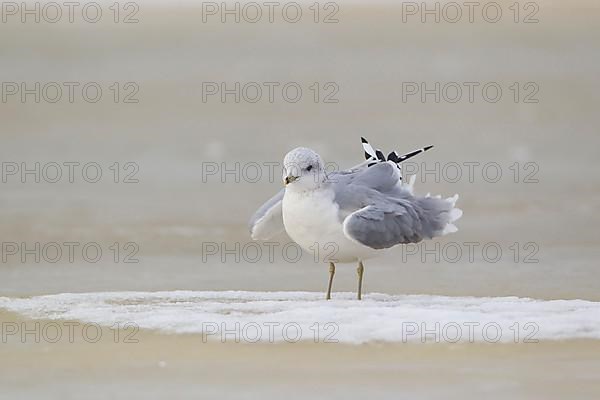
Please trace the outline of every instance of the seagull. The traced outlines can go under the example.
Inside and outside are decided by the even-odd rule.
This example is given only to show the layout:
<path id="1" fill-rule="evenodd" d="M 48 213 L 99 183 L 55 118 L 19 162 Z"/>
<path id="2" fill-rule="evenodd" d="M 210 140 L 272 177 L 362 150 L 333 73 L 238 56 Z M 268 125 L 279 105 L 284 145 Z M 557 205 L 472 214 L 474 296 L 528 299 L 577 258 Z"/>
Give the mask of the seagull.
<path id="1" fill-rule="evenodd" d="M 366 160 L 350 169 L 336 172 L 328 172 L 322 159 L 315 151 L 301 146 L 288 152 L 283 161 L 283 188 L 256 211 L 249 223 L 252 240 L 268 240 L 283 232 L 306 251 L 314 253 L 316 259 L 329 264 L 329 278 L 326 299 L 331 299 L 331 292 L 336 263 L 357 263 L 358 284 L 357 297 L 361 301 L 364 268 L 363 261 L 380 255 L 398 245 L 415 243 L 457 231 L 454 222 L 462 216 L 462 211 L 455 206 L 459 195 L 443 199 L 439 196 L 416 196 L 413 189 L 416 175 L 408 185 L 402 182 L 400 162 L 428 150 L 430 146 L 400 156 L 395 152 L 390 153 L 386 160 L 381 150 L 374 150 L 365 138 L 361 138 Z"/>

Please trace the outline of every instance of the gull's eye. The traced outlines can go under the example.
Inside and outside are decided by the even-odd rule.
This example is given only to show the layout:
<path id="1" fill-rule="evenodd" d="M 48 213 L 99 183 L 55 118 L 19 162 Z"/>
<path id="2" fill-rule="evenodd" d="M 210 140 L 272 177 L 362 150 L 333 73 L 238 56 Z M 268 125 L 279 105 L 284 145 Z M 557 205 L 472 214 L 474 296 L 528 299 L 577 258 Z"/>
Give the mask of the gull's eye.
<path id="1" fill-rule="evenodd" d="M 306 169 L 307 171 L 311 171 L 312 167 L 312 165 L 309 165 Z"/>

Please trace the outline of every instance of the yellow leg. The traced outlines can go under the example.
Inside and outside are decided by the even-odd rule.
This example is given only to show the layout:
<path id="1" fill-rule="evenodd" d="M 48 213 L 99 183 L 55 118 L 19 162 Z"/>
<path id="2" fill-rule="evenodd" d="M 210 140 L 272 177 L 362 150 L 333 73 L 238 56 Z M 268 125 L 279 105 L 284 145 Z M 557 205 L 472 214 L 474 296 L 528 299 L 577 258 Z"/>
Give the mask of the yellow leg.
<path id="1" fill-rule="evenodd" d="M 357 295 L 358 300 L 361 300 L 362 298 L 362 284 L 364 268 L 362 261 L 359 261 L 358 268 L 357 267 L 358 279 L 358 297 Z"/>
<path id="2" fill-rule="evenodd" d="M 328 300 L 332 299 L 331 298 L 331 291 L 333 279 L 335 272 L 335 264 L 331 262 L 329 264 L 329 280 L 327 293 L 326 298 Z"/>

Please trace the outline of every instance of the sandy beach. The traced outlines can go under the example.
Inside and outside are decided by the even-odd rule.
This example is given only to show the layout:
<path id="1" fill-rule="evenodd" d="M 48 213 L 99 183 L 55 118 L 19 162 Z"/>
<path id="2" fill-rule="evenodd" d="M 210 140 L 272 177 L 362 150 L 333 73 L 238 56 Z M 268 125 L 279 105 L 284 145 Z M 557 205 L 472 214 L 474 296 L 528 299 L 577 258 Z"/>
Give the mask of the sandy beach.
<path id="1" fill-rule="evenodd" d="M 551 343 L 501 345 L 477 344 L 450 345 L 446 344 L 350 345 L 319 343 L 256 344 L 205 342 L 200 335 L 166 335 L 142 331 L 137 335 L 138 343 L 115 343 L 111 333 L 97 343 L 87 343 L 77 333 L 73 344 L 67 338 L 55 344 L 10 342 L 0 346 L 3 398 L 31 398 L 39 396 L 57 398 L 161 398 L 174 395 L 178 398 L 191 398 L 199 396 L 222 396 L 226 398 L 288 397 L 293 398 L 355 398 L 372 394 L 380 398 L 422 399 L 443 397 L 450 399 L 485 397 L 495 399 L 505 398 L 526 399 L 594 398 L 600 388 L 597 377 L 600 370 L 600 344 L 596 341 L 570 341 Z M 0 313 L 0 322 L 23 322 L 18 316 Z"/>

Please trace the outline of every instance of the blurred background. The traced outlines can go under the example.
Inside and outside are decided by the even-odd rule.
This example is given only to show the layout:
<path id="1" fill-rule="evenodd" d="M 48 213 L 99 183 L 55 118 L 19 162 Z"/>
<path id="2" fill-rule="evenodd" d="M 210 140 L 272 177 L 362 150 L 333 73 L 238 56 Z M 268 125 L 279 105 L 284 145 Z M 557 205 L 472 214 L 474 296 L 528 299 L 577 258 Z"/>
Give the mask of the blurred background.
<path id="1" fill-rule="evenodd" d="M 335 168 L 348 168 L 362 161 L 361 135 L 386 152 L 406 152 L 429 144 L 435 148 L 405 164 L 405 175 L 416 175 L 415 192 L 451 196 L 458 192 L 463 213 L 458 232 L 421 247 L 399 248 L 366 264 L 364 292 L 600 300 L 599 255 L 600 162 L 598 157 L 600 116 L 600 4 L 596 1 L 479 2 L 471 10 L 461 2 L 354 1 L 278 3 L 272 13 L 262 2 L 254 4 L 189 1 L 77 2 L 71 15 L 65 4 L 3 2 L 0 29 L 2 100 L 0 107 L 0 235 L 1 241 L 0 296 L 17 297 L 69 292 L 178 290 L 325 291 L 328 267 L 283 251 L 290 239 L 278 237 L 272 259 L 264 243 L 252 245 L 246 223 L 257 208 L 281 188 L 281 161 L 289 149 L 299 146 L 311 147 Z M 467 394 L 495 398 L 563 398 L 576 392 L 578 398 L 597 398 L 598 344 L 574 342 L 516 346 L 335 346 L 210 346 L 185 335 L 173 338 L 142 332 L 143 345 L 120 348 L 79 344 L 57 347 L 2 344 L 6 397 L 104 397 L 220 394 L 226 389 L 240 398 L 323 396 L 329 388 L 346 397 L 373 395 L 462 398 Z M 354 265 L 337 270 L 334 291 L 355 291 Z M 2 321 L 22 321 L 21 317 L 0 312 Z"/>
<path id="2" fill-rule="evenodd" d="M 265 254 L 253 263 L 222 252 L 250 242 L 246 222 L 261 203 L 281 188 L 281 161 L 286 152 L 299 145 L 313 148 L 336 167 L 346 168 L 362 161 L 361 135 L 386 152 L 401 152 L 431 144 L 436 146 L 404 170 L 417 173 L 416 192 L 459 196 L 464 214 L 457 233 L 439 243 L 454 242 L 465 252 L 454 263 L 415 255 L 404 257 L 401 249 L 367 265 L 366 291 L 396 293 L 426 293 L 599 299 L 597 222 L 599 199 L 598 157 L 599 54 L 598 4 L 592 1 L 562 2 L 545 1 L 525 4 L 498 1 L 492 9 L 483 2 L 471 11 L 443 3 L 400 3 L 345 3 L 301 4 L 302 15 L 296 23 L 295 8 L 281 2 L 269 17 L 267 6 L 261 6 L 262 17 L 255 24 L 255 9 L 244 4 L 225 6 L 207 2 L 97 4 L 102 14 L 96 23 L 96 7 L 76 6 L 70 19 L 67 6 L 56 24 L 56 7 L 12 7 L 4 3 L 1 31 L 3 100 L 0 106 L 2 181 L 0 191 L 2 243 L 18 243 L 18 249 L 4 248 L 0 274 L 1 294 L 18 295 L 85 291 L 183 289 L 323 290 L 328 269 L 305 256 L 297 263 L 287 263 L 279 249 L 273 262 Z M 57 242 L 66 253 L 65 241 L 80 243 L 72 263 L 64 253 L 55 263 L 22 254 L 27 247 Z M 104 252 L 97 262 L 87 262 L 80 253 L 85 243 L 96 243 Z M 497 262 L 487 262 L 481 249 L 488 242 L 498 243 L 503 253 Z M 355 282 L 353 267 L 337 277 L 338 290 L 353 290 Z M 470 260 L 465 242 L 481 243 Z M 206 243 L 218 243 L 217 255 L 209 255 Z M 138 263 L 121 262 L 132 251 Z M 522 262 L 535 252 L 536 263 Z M 54 183 L 57 163 L 62 176 Z M 121 250 L 115 259 L 114 242 Z M 516 243 L 520 253 L 508 248 Z"/>

